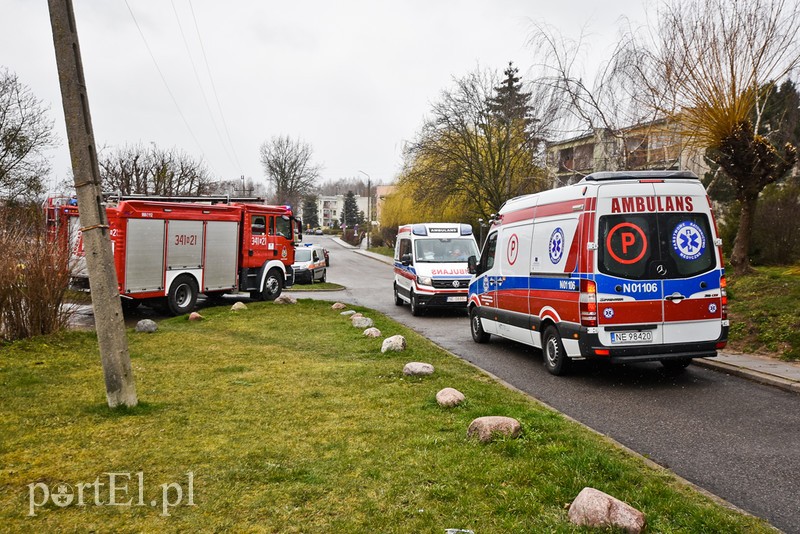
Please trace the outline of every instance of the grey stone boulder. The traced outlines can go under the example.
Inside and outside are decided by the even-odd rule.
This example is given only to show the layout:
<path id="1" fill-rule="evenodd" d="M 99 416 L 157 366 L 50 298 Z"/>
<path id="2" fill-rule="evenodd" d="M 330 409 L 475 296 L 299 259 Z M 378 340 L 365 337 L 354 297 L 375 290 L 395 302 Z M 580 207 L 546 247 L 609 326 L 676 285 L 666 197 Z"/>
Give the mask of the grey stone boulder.
<path id="1" fill-rule="evenodd" d="M 237 302 L 232 305 L 231 310 L 232 311 L 237 311 L 244 310 L 248 309 L 246 305 L 242 302 Z"/>
<path id="2" fill-rule="evenodd" d="M 341 310 L 346 308 L 346 306 L 345 304 L 340 302 L 335 302 L 331 307 L 331 309 L 336 310 Z"/>
<path id="3" fill-rule="evenodd" d="M 467 434 L 467 438 L 477 437 L 477 439 L 483 443 L 491 442 L 496 436 L 516 438 L 521 434 L 521 424 L 516 419 L 502 416 L 487 416 L 474 419 L 468 427 Z"/>
<path id="4" fill-rule="evenodd" d="M 371 327 L 364 330 L 363 335 L 370 338 L 376 338 L 381 336 L 382 334 L 380 330 L 374 327 Z"/>
<path id="5" fill-rule="evenodd" d="M 403 371 L 404 375 L 411 376 L 427 376 L 433 374 L 434 370 L 434 366 L 428 363 L 418 362 L 408 362 L 404 367 Z"/>
<path id="6" fill-rule="evenodd" d="M 436 400 L 439 405 L 440 406 L 449 408 L 457 406 L 466 400 L 463 393 L 454 388 L 447 387 L 441 390 L 436 395 Z"/>
<path id="7" fill-rule="evenodd" d="M 353 310 L 347 310 L 342 312 L 341 311 L 340 315 L 345 316 L 351 316 L 357 313 Z"/>
<path id="8" fill-rule="evenodd" d="M 600 527 L 614 527 L 622 529 L 631 534 L 637 534 L 642 532 L 646 525 L 646 520 L 644 514 L 631 506 L 597 489 L 586 487 L 578 495 L 569 507 L 568 516 L 573 524 L 581 526 Z"/>
<path id="9" fill-rule="evenodd" d="M 363 329 L 373 327 L 374 323 L 372 319 L 367 317 L 359 316 L 353 316 L 352 321 L 352 326 L 357 328 L 361 328 Z"/>
<path id="10" fill-rule="evenodd" d="M 135 331 L 143 333 L 153 333 L 157 331 L 158 327 L 157 323 L 150 319 L 143 319 L 138 321 L 135 327 Z"/>
<path id="11" fill-rule="evenodd" d="M 384 353 L 391 351 L 401 351 L 405 350 L 406 346 L 406 341 L 403 335 L 396 335 L 387 338 L 383 341 L 382 345 L 381 352 Z"/>
<path id="12" fill-rule="evenodd" d="M 273 301 L 277 304 L 296 304 L 297 302 L 296 298 L 290 295 L 286 294 L 282 294 Z"/>

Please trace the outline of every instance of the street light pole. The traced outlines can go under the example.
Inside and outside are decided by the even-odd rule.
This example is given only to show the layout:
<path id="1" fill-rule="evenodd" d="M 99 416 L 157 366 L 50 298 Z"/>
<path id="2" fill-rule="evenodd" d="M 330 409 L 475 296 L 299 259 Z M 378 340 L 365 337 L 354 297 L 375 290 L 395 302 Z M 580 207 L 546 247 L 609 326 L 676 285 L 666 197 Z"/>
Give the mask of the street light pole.
<path id="1" fill-rule="evenodd" d="M 370 175 L 363 171 L 360 170 L 358 171 L 368 177 L 367 190 L 367 198 L 368 202 L 367 211 L 367 249 L 371 248 L 370 247 L 370 235 L 372 230 L 371 211 L 371 179 Z"/>

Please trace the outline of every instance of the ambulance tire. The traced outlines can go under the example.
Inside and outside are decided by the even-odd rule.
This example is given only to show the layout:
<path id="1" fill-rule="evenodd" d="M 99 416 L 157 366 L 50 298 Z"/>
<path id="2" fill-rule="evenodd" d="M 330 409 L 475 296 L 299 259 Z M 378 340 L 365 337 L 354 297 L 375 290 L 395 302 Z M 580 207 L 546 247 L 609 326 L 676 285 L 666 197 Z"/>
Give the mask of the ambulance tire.
<path id="1" fill-rule="evenodd" d="M 483 329 L 481 320 L 477 312 L 477 307 L 474 307 L 469 310 L 471 336 L 476 343 L 485 343 L 490 342 L 491 334 L 486 333 Z"/>
<path id="2" fill-rule="evenodd" d="M 557 376 L 565 374 L 567 372 L 570 362 L 569 358 L 566 353 L 558 331 L 555 326 L 550 326 L 545 329 L 543 340 L 543 359 L 544 365 L 548 372 Z"/>
<path id="3" fill-rule="evenodd" d="M 326 283 L 327 277 L 327 270 L 325 269 L 324 268 L 322 276 L 320 280 L 321 283 Z"/>
<path id="4" fill-rule="evenodd" d="M 177 316 L 189 313 L 194 307 L 196 303 L 198 294 L 198 287 L 196 281 L 192 276 L 184 274 L 179 276 L 175 279 L 170 287 L 167 297 L 167 306 L 168 310 L 172 315 Z"/>
<path id="5" fill-rule="evenodd" d="M 412 291 L 410 295 L 410 311 L 413 316 L 420 316 L 423 314 L 423 310 L 419 306 L 417 298 L 413 291 Z"/>
<path id="6" fill-rule="evenodd" d="M 268 301 L 273 301 L 280 296 L 283 288 L 283 277 L 278 269 L 274 268 L 269 270 L 264 280 L 263 288 L 259 295 L 261 300 Z M 312 283 L 313 281 L 313 275 L 312 277 Z"/>
<path id="7" fill-rule="evenodd" d="M 404 300 L 399 296 L 397 289 L 397 285 L 395 283 L 394 288 L 394 302 L 396 306 L 401 306 L 404 304 Z"/>

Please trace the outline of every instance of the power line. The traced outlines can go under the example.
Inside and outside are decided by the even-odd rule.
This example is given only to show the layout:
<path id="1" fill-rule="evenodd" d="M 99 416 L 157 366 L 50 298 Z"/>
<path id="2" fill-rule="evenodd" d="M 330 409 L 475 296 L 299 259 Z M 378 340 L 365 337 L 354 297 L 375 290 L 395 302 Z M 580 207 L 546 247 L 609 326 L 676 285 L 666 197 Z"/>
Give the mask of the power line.
<path id="1" fill-rule="evenodd" d="M 183 113 L 162 71 L 159 66 L 157 61 L 138 22 L 127 0 L 124 1 L 148 52 L 163 83 L 178 113 L 207 163 L 212 169 L 212 173 L 216 174 L 211 163 L 207 159 L 202 146 Z"/>
<path id="2" fill-rule="evenodd" d="M 213 126 L 221 145 L 227 157 L 229 163 L 236 165 L 233 160 L 218 127 L 209 103 L 194 61 L 176 8 L 174 0 L 171 0 L 172 9 L 173 9 L 187 55 L 191 64 L 194 75 Z M 238 166 L 240 173 L 242 173 L 242 167 Z"/>
<path id="3" fill-rule="evenodd" d="M 238 167 L 241 169 L 241 167 L 235 147 L 232 141 L 225 117 L 224 113 L 223 113 L 214 81 L 205 51 L 202 38 L 200 33 L 195 14 L 191 0 L 188 1 L 192 16 L 196 32 L 201 49 L 209 80 L 210 80 L 213 92 L 226 135 Z"/>

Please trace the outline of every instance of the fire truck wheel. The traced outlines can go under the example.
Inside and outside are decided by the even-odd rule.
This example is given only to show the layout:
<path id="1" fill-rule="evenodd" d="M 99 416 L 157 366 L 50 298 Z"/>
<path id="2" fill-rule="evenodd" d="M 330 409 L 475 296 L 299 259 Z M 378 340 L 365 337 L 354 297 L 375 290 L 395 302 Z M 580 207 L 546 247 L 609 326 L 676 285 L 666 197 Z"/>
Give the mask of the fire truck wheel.
<path id="1" fill-rule="evenodd" d="M 283 277 L 278 269 L 270 269 L 267 274 L 264 281 L 264 285 L 260 295 L 261 300 L 270 301 L 274 300 L 281 294 L 283 286 Z M 312 277 L 312 283 L 313 281 L 313 275 Z"/>
<path id="2" fill-rule="evenodd" d="M 477 312 L 477 307 L 474 307 L 469 310 L 470 320 L 470 328 L 473 340 L 477 343 L 486 343 L 490 340 L 491 334 L 486 333 L 483 329 L 481 319 Z"/>
<path id="3" fill-rule="evenodd" d="M 423 312 L 420 308 L 418 302 L 417 297 L 412 290 L 410 298 L 410 311 L 413 316 L 421 316 Z"/>
<path id="4" fill-rule="evenodd" d="M 562 375 L 567 371 L 569 364 L 569 358 L 566 354 L 558 331 L 555 326 L 550 326 L 544 331 L 543 353 L 544 365 L 549 373 L 556 375 Z"/>
<path id="5" fill-rule="evenodd" d="M 175 279 L 170 288 L 167 298 L 167 305 L 170 312 L 176 316 L 185 314 L 191 311 L 195 306 L 198 294 L 198 287 L 193 277 L 189 275 L 181 275 Z"/>

